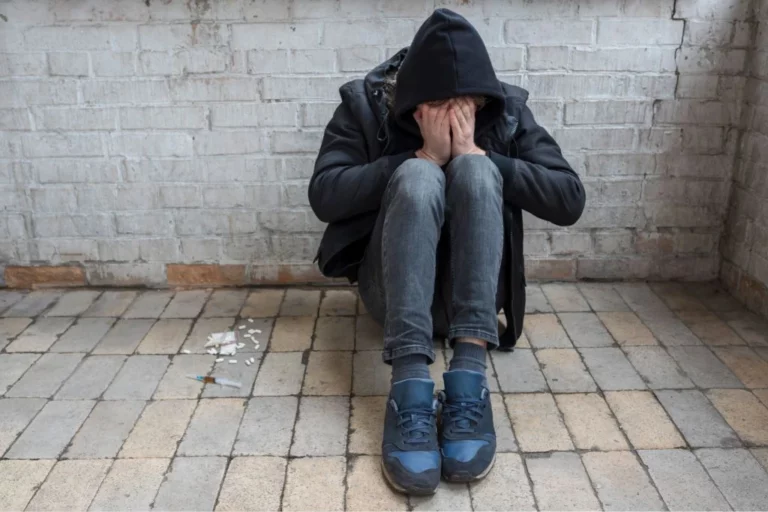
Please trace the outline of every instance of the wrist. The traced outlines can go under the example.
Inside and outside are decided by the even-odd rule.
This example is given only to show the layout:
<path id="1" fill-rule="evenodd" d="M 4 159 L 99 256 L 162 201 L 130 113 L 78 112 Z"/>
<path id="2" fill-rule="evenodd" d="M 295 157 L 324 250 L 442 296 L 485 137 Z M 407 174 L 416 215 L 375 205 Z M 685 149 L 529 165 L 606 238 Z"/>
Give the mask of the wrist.
<path id="1" fill-rule="evenodd" d="M 417 158 L 426 160 L 431 162 L 441 167 L 448 161 L 446 160 L 442 160 L 432 154 L 423 148 L 421 148 L 415 152 Z"/>

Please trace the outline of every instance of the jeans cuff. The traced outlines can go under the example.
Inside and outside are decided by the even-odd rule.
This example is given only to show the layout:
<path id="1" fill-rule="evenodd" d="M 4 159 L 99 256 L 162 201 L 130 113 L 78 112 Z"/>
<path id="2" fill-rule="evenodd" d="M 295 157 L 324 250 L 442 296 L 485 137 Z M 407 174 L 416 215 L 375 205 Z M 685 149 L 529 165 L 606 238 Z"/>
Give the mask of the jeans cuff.
<path id="1" fill-rule="evenodd" d="M 448 338 L 450 341 L 451 348 L 457 338 L 476 338 L 487 342 L 489 346 L 488 349 L 496 348 L 499 344 L 498 334 L 495 332 L 490 332 L 485 330 L 469 327 L 464 327 L 460 326 L 458 327 L 451 327 L 448 334 Z"/>
<path id="2" fill-rule="evenodd" d="M 406 341 L 404 346 L 400 346 L 393 348 L 385 348 L 382 354 L 382 358 L 385 363 L 390 364 L 392 360 L 401 357 L 416 354 L 423 354 L 429 359 L 428 363 L 431 364 L 435 361 L 436 355 L 432 347 L 432 340 L 429 341 L 429 346 L 423 345 L 425 344 L 411 341 Z M 403 340 L 398 340 L 398 343 L 403 343 Z"/>

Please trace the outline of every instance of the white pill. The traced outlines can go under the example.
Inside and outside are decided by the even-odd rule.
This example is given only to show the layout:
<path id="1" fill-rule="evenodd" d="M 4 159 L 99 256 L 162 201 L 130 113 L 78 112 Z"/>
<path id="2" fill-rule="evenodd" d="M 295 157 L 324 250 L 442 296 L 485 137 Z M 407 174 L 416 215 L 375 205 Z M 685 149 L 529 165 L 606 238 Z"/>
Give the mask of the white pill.
<path id="1" fill-rule="evenodd" d="M 237 360 L 235 359 L 231 359 L 227 362 L 229 362 L 229 364 L 236 364 L 237 362 Z"/>
<path id="2" fill-rule="evenodd" d="M 223 358 L 222 358 L 218 358 L 214 361 L 218 363 L 225 361 L 224 360 Z"/>

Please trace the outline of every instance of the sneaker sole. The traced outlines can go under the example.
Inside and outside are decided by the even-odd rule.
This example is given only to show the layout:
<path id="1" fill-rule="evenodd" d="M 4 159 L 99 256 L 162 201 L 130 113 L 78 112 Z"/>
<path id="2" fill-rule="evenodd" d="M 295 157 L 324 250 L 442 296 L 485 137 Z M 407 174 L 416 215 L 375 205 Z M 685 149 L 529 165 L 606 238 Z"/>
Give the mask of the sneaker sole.
<path id="1" fill-rule="evenodd" d="M 483 479 L 487 476 L 494 467 L 496 458 L 496 454 L 494 454 L 494 457 L 489 465 L 480 475 L 474 476 L 464 473 L 460 473 L 450 476 L 443 475 L 446 481 L 458 483 L 464 483 L 476 481 Z"/>
<path id="2" fill-rule="evenodd" d="M 391 488 L 396 491 L 407 495 L 422 496 L 426 496 L 435 495 L 437 488 L 433 489 L 406 489 L 400 485 L 396 484 L 390 476 L 384 464 L 384 460 L 385 459 L 381 458 L 380 466 L 385 479 Z"/>

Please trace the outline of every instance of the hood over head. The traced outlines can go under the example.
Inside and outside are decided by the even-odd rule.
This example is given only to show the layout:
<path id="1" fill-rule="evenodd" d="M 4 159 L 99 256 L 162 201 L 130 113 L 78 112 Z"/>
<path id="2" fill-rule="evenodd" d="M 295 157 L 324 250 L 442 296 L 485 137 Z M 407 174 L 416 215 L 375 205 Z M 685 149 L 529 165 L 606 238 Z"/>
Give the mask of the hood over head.
<path id="1" fill-rule="evenodd" d="M 394 102 L 394 115 L 398 124 L 409 131 L 418 134 L 419 130 L 412 114 L 418 105 L 425 102 L 441 100 L 468 95 L 485 97 L 487 102 L 476 114 L 476 133 L 483 133 L 503 112 L 505 107 L 503 90 L 493 68 L 485 45 L 476 29 L 462 16 L 448 9 L 437 9 L 420 27 L 398 70 Z"/>

